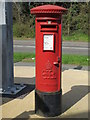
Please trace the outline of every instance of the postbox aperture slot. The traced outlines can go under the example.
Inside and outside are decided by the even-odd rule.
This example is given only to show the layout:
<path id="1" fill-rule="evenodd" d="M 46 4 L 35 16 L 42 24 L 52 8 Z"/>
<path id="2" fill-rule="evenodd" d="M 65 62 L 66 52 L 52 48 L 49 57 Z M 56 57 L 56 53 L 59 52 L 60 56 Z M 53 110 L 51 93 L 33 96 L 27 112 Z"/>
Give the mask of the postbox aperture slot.
<path id="1" fill-rule="evenodd" d="M 56 27 L 56 25 L 51 25 L 53 26 L 49 25 L 43 25 L 42 24 L 41 29 L 49 29 L 47 28 L 52 29 L 50 28 L 55 29 Z"/>
<path id="2" fill-rule="evenodd" d="M 54 34 L 43 34 L 43 50 L 46 51 L 54 51 Z"/>
<path id="3" fill-rule="evenodd" d="M 40 29 L 41 32 L 46 31 L 57 31 L 57 25 L 55 24 L 41 24 L 41 31 Z"/>

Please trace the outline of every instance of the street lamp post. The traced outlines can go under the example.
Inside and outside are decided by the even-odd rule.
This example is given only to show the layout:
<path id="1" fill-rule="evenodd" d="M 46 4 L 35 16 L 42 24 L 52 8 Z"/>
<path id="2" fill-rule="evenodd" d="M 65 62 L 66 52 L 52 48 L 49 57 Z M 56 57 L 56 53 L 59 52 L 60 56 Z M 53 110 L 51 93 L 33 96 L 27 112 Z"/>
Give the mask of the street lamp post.
<path id="1" fill-rule="evenodd" d="M 26 86 L 22 85 L 24 86 L 16 85 L 14 84 L 13 63 L 13 29 L 12 31 L 13 26 L 12 11 L 12 2 L 0 2 L 0 93 L 7 94 L 15 94 L 21 90 Z"/>

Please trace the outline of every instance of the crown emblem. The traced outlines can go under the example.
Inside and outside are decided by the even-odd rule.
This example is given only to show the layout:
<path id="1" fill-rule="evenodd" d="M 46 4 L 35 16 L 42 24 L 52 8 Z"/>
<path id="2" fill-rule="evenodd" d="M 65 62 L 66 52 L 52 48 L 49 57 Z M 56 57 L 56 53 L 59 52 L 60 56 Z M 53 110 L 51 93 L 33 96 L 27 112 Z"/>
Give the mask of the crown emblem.
<path id="1" fill-rule="evenodd" d="M 51 70 L 52 68 L 52 66 L 50 62 L 48 60 L 48 63 L 46 65 L 46 70 Z"/>

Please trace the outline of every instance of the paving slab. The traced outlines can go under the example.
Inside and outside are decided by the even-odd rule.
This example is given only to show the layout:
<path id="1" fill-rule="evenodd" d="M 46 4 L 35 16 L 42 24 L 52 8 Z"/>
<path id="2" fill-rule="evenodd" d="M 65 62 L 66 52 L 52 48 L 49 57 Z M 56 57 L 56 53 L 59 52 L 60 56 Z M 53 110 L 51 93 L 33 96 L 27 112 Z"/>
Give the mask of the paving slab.
<path id="1" fill-rule="evenodd" d="M 55 117 L 58 118 L 88 118 L 88 96 L 90 93 L 89 89 L 88 89 L 90 86 L 88 88 L 88 74 L 90 74 L 88 71 L 78 70 L 69 69 L 62 72 L 62 107 L 62 114 L 58 116 Z M 10 119 L 19 118 L 29 118 L 27 119 L 34 118 L 44 118 L 41 116 L 39 116 L 35 114 L 35 89 L 33 89 L 33 90 L 29 92 L 25 91 L 22 92 L 25 92 L 15 98 L 9 100 L 0 106 L 0 109 L 2 109 L 2 117 L 5 118 L 12 118 Z M 22 81 L 26 83 L 24 84 L 31 85 L 35 84 L 35 79 L 31 80 L 33 79 L 31 78 L 35 78 L 35 67 L 31 66 L 15 66 L 14 69 L 14 77 L 16 78 L 20 78 L 20 80 L 19 82 Z M 16 79 L 15 82 L 18 82 L 19 79 Z M 25 93 L 26 92 L 28 93 Z"/>
<path id="2" fill-rule="evenodd" d="M 71 69 L 81 70 L 90 71 L 90 66 L 84 66 L 78 65 L 66 64 L 62 64 L 62 71 L 66 70 Z M 16 66 L 35 66 L 35 62 L 18 62 L 13 64 Z"/>

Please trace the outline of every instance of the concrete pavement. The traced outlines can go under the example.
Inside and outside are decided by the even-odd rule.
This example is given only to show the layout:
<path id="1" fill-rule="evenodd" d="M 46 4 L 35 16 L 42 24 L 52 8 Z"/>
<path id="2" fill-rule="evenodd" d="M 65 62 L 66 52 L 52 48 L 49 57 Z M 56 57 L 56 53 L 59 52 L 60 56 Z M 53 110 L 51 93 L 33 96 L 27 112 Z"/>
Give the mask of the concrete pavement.
<path id="1" fill-rule="evenodd" d="M 90 91 L 88 91 L 88 71 L 78 70 L 73 69 L 69 69 L 62 72 L 62 88 L 63 92 L 62 99 L 62 114 L 56 117 L 59 118 L 88 118 L 88 96 L 90 93 Z M 1 109 L 2 107 L 2 117 L 5 118 L 30 118 L 44 118 L 40 116 L 37 116 L 35 113 L 35 90 L 33 89 L 29 91 L 23 91 L 21 95 L 20 93 L 19 96 L 15 98 L 9 98 L 9 100 L 4 103 L 0 106 Z M 30 90 L 31 88 L 35 83 L 35 67 L 33 66 L 14 66 L 14 71 L 15 83 L 18 83 L 23 82 L 28 85 L 29 83 L 30 87 L 29 85 Z M 7 98 L 6 96 L 5 100 Z"/>
<path id="2" fill-rule="evenodd" d="M 89 71 L 88 70 L 90 71 L 90 66 L 86 66 L 76 65 L 66 64 L 62 64 L 62 71 L 70 69 L 83 70 Z M 33 62 L 18 62 L 13 64 L 16 66 L 35 66 L 35 63 Z"/>

